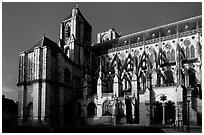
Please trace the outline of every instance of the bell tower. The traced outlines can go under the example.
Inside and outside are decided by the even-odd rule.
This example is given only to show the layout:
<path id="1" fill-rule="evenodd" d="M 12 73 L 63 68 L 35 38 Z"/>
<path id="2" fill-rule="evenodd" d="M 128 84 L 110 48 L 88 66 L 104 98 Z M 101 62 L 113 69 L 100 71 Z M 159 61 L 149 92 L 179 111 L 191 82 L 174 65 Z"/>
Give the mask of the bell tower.
<path id="1" fill-rule="evenodd" d="M 72 10 L 70 15 L 61 22 L 60 31 L 60 40 L 59 45 L 67 56 L 70 59 L 74 62 L 78 64 L 82 64 L 83 66 L 84 60 L 85 59 L 80 59 L 84 57 L 84 48 L 85 48 L 91 45 L 91 37 L 92 27 L 84 17 L 81 13 L 77 4 L 76 7 L 73 9 Z"/>

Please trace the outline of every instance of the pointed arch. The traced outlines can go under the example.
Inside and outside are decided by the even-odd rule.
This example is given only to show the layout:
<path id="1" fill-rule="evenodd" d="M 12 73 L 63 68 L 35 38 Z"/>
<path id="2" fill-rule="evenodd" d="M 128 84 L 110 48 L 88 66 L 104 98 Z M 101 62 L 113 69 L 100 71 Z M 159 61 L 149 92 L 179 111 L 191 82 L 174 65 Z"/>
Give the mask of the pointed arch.
<path id="1" fill-rule="evenodd" d="M 190 58 L 190 51 L 189 47 L 186 47 L 186 57 L 187 59 Z"/>
<path id="2" fill-rule="evenodd" d="M 186 57 L 186 53 L 184 47 L 181 48 L 181 53 L 183 56 L 181 56 L 181 59 L 185 59 Z M 183 53 L 184 54 L 182 54 L 182 53 Z"/>
<path id="3" fill-rule="evenodd" d="M 167 58 L 169 62 L 171 59 L 171 54 L 169 50 L 167 52 Z"/>
<path id="4" fill-rule="evenodd" d="M 121 68 L 122 67 L 120 58 L 119 58 L 117 53 L 116 53 L 110 65 L 108 70 L 114 73 L 114 68 L 117 66 L 120 70 Z"/>
<path id="5" fill-rule="evenodd" d="M 166 85 L 170 85 L 174 84 L 174 79 L 173 74 L 171 70 L 168 70 L 164 72 L 163 76 L 164 84 Z"/>
<path id="6" fill-rule="evenodd" d="M 194 58 L 195 56 L 195 50 L 193 44 L 190 49 L 191 51 L 191 58 Z"/>
<path id="7" fill-rule="evenodd" d="M 134 64 L 133 59 L 133 58 L 130 53 L 127 58 L 125 60 L 124 64 L 122 65 L 122 69 L 126 70 L 127 71 L 132 71 L 133 69 Z"/>
<path id="8" fill-rule="evenodd" d="M 130 75 L 129 77 L 127 72 L 125 72 L 122 78 L 122 87 L 124 92 L 131 90 L 132 86 L 131 84 L 131 80 Z"/>
<path id="9" fill-rule="evenodd" d="M 195 87 L 196 83 L 197 85 L 196 71 L 194 69 L 190 68 L 188 70 L 189 80 L 189 84 L 191 87 Z"/>
<path id="10" fill-rule="evenodd" d="M 171 51 L 171 60 L 174 61 L 175 61 L 175 50 L 173 48 Z"/>
<path id="11" fill-rule="evenodd" d="M 33 113 L 33 102 L 29 102 L 27 106 L 26 107 L 26 120 L 30 122 L 32 121 Z"/>
<path id="12" fill-rule="evenodd" d="M 124 103 L 123 105 L 122 100 L 121 102 L 120 100 L 116 102 L 116 106 L 117 110 L 116 115 L 124 115 Z"/>
<path id="13" fill-rule="evenodd" d="M 112 113 L 111 102 L 109 100 L 105 100 L 102 105 L 102 115 L 106 116 L 107 115 L 112 115 Z"/>
<path id="14" fill-rule="evenodd" d="M 156 57 L 155 53 L 152 53 L 150 56 L 150 63 L 152 64 L 156 62 Z"/>
<path id="15" fill-rule="evenodd" d="M 96 106 L 94 102 L 90 102 L 87 107 L 87 116 L 95 116 L 96 112 Z"/>
<path id="16" fill-rule="evenodd" d="M 65 36 L 69 38 L 71 35 L 71 31 L 70 22 L 68 22 L 65 27 Z"/>

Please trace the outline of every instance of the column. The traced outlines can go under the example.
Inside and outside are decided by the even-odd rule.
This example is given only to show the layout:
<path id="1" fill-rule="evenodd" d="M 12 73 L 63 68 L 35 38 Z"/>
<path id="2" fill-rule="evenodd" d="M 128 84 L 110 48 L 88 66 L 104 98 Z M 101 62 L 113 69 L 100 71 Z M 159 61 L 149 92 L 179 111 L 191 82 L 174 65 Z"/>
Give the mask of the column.
<path id="1" fill-rule="evenodd" d="M 163 115 L 162 124 L 165 124 L 165 103 L 163 101 L 162 106 L 163 110 L 163 114 L 162 117 Z"/>
<path id="2" fill-rule="evenodd" d="M 131 85 L 132 83 L 132 92 L 131 90 L 132 97 L 135 96 L 137 97 L 137 77 L 135 73 L 133 72 L 132 80 Z"/>
<path id="3" fill-rule="evenodd" d="M 121 91 L 121 80 L 117 77 L 119 76 L 115 75 L 113 83 L 113 93 L 117 98 L 119 95 L 119 91 Z"/>
<path id="4" fill-rule="evenodd" d="M 99 71 L 99 75 L 97 83 L 97 95 L 99 100 L 100 100 L 102 96 L 103 84 L 103 78 L 102 67 L 101 63 L 102 65 L 101 58 L 100 61 L 100 63 L 99 67 L 100 65 L 99 69 L 100 67 Z"/>

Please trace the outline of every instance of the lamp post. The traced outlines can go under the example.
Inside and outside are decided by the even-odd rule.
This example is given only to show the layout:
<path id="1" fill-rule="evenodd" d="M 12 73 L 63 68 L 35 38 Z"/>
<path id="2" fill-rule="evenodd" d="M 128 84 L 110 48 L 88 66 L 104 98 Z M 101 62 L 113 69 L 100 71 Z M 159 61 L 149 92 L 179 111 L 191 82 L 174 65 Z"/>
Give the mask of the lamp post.
<path id="1" fill-rule="evenodd" d="M 179 124 L 180 126 L 179 122 L 180 118 L 179 117 L 179 111 L 180 111 L 178 106 L 177 112 L 178 110 L 177 115 L 178 115 L 177 118 L 178 116 L 177 120 L 178 124 L 177 122 L 178 126 L 178 129 L 180 129 L 179 126 L 180 128 Z"/>
<path id="2" fill-rule="evenodd" d="M 187 120 L 187 132 L 190 133 L 190 98 L 192 97 L 188 96 L 187 97 L 187 117 L 188 115 Z"/>
<path id="3" fill-rule="evenodd" d="M 167 100 L 167 96 L 163 95 L 160 97 L 161 102 L 162 100 L 163 102 L 162 103 L 163 111 L 163 115 L 162 124 L 165 124 L 165 105 L 164 101 Z"/>

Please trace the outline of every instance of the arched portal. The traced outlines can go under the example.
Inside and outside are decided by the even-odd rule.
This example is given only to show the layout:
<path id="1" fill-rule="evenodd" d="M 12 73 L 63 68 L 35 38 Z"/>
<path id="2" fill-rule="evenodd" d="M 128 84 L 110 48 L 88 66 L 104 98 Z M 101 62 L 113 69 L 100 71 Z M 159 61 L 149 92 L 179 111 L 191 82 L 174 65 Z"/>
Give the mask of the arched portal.
<path id="1" fill-rule="evenodd" d="M 173 85 L 174 83 L 174 79 L 172 71 L 168 70 L 164 72 L 163 76 L 164 84 L 168 86 L 169 85 Z"/>
<path id="2" fill-rule="evenodd" d="M 161 118 L 162 114 L 162 104 L 158 101 L 157 101 L 153 103 L 153 115 L 152 113 L 153 117 L 153 123 L 156 124 L 162 124 L 162 116 Z"/>
<path id="3" fill-rule="evenodd" d="M 32 122 L 33 116 L 33 102 L 29 102 L 27 106 L 26 107 L 26 116 L 25 119 L 27 123 L 28 121 L 28 123 Z"/>
<path id="4" fill-rule="evenodd" d="M 87 107 L 87 116 L 95 116 L 96 112 L 95 114 L 96 110 L 96 106 L 95 103 L 91 102 L 90 102 Z"/>
<path id="5" fill-rule="evenodd" d="M 171 101 L 169 101 L 165 103 L 165 123 L 168 124 L 172 124 L 170 125 L 174 124 L 175 120 L 175 103 Z"/>
<path id="6" fill-rule="evenodd" d="M 165 124 L 168 124 L 173 125 L 175 121 L 175 103 L 169 100 L 170 101 L 165 102 L 165 107 L 164 105 L 165 111 Z M 162 102 L 157 101 L 153 103 L 153 123 L 156 124 L 162 124 L 163 116 L 163 109 Z"/>
<path id="7" fill-rule="evenodd" d="M 123 101 L 117 100 L 116 99 L 115 108 L 116 122 L 116 124 L 120 122 L 121 118 L 124 116 L 124 109 L 123 111 L 124 104 L 121 102 Z"/>

